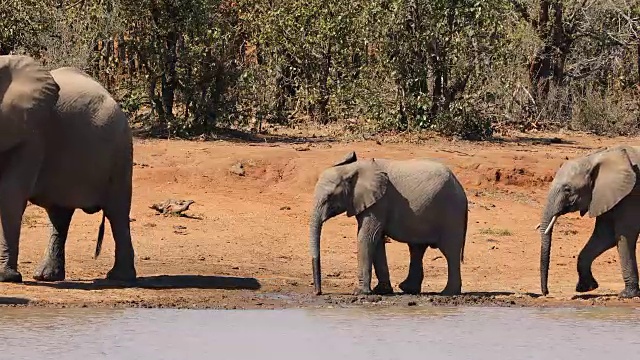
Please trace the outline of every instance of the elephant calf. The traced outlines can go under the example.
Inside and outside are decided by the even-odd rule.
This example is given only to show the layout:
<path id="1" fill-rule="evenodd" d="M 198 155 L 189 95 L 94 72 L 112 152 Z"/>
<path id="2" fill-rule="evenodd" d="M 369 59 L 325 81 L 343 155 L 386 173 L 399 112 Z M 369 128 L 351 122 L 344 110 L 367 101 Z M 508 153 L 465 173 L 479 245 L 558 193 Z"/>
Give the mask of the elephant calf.
<path id="1" fill-rule="evenodd" d="M 638 178 L 640 159 L 640 147 L 630 146 L 615 146 L 597 151 L 582 157 L 566 161 L 557 172 L 549 190 L 540 225 L 541 246 L 540 273 L 542 294 L 547 295 L 549 291 L 547 285 L 552 235 L 553 228 L 559 216 L 578 211 L 582 217 L 588 213 L 590 217 L 596 217 L 593 233 L 578 256 L 577 267 L 579 278 L 576 288 L 576 292 L 585 292 L 598 288 L 598 284 L 592 274 L 591 265 L 596 258 L 609 249 L 617 247 L 620 259 L 625 287 L 619 296 L 625 298 L 640 296 L 640 292 L 636 256 L 636 244 L 640 228 L 640 185 Z"/>
<path id="2" fill-rule="evenodd" d="M 453 295 L 461 293 L 461 280 L 460 265 L 463 259 L 468 217 L 468 201 L 463 187 L 451 171 L 443 164 L 427 159 L 405 160 L 401 161 L 380 159 L 358 160 L 355 153 L 351 152 L 345 159 L 324 171 L 320 176 L 315 188 L 315 200 L 310 221 L 310 244 L 312 259 L 315 294 L 321 294 L 320 242 L 322 224 L 327 220 L 345 212 L 348 217 L 355 216 L 358 224 L 358 286 L 355 290 L 356 294 L 371 294 L 371 274 L 373 265 L 379 282 L 372 292 L 379 294 L 393 293 L 386 256 L 384 236 L 408 244 L 410 253 L 410 264 L 408 276 L 399 286 L 404 293 L 419 294 L 424 276 L 422 262 L 427 247 L 439 248 L 448 262 L 448 281 L 442 294 Z"/>

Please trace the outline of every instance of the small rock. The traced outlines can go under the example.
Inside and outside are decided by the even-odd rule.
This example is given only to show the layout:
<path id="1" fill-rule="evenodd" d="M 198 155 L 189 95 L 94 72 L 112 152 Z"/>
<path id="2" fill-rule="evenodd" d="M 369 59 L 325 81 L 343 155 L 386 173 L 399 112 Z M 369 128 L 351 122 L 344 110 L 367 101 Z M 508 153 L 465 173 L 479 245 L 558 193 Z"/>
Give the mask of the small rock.
<path id="1" fill-rule="evenodd" d="M 497 247 L 496 246 L 492 246 L 488 249 L 491 250 L 497 249 Z"/>
<path id="2" fill-rule="evenodd" d="M 284 206 L 279 209 L 281 210 L 291 210 L 291 207 L 287 206 Z"/>
<path id="3" fill-rule="evenodd" d="M 198 260 L 200 261 L 204 261 L 207 259 L 203 256 L 201 256 L 201 258 L 200 256 Z"/>
<path id="4" fill-rule="evenodd" d="M 415 301 L 410 301 L 406 304 L 409 306 L 416 306 L 417 304 L 417 302 Z"/>
<path id="5" fill-rule="evenodd" d="M 433 261 L 443 258 L 442 256 L 437 256 L 433 258 L 432 261 Z"/>
<path id="6" fill-rule="evenodd" d="M 177 225 L 173 227 L 174 229 L 174 233 L 177 234 L 181 235 L 185 235 L 187 234 L 186 229 L 188 229 L 184 226 L 180 225 Z"/>
<path id="7" fill-rule="evenodd" d="M 244 167 L 242 163 L 236 163 L 230 168 L 230 172 L 239 176 L 245 176 L 245 172 Z"/>
<path id="8" fill-rule="evenodd" d="M 149 260 L 152 259 L 148 256 L 144 256 L 140 258 L 142 259 L 140 260 L 146 260 L 144 261 Z"/>
<path id="9" fill-rule="evenodd" d="M 235 266 L 234 265 L 231 269 L 235 270 L 239 270 L 239 267 Z"/>

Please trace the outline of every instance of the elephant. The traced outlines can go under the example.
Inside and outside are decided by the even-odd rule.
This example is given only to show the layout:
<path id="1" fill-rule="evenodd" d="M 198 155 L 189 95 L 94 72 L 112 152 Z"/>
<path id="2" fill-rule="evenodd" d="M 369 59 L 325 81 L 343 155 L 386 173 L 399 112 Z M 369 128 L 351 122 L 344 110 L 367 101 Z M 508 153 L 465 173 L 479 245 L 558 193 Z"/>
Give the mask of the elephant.
<path id="1" fill-rule="evenodd" d="M 393 294 L 386 256 L 384 236 L 408 244 L 410 255 L 409 276 L 398 286 L 406 294 L 419 294 L 424 276 L 422 260 L 428 247 L 440 249 L 447 261 L 448 267 L 447 283 L 441 295 L 460 295 L 462 286 L 460 265 L 464 260 L 464 249 L 467 229 L 468 211 L 468 201 L 463 187 L 447 165 L 428 159 L 414 159 L 404 160 L 378 159 L 358 160 L 355 152 L 350 152 L 343 160 L 324 170 L 320 175 L 315 186 L 313 207 L 310 218 L 310 247 L 315 295 L 321 295 L 320 237 L 323 223 L 329 219 L 346 212 L 347 217 L 356 217 L 357 223 L 358 283 L 353 294 Z M 372 264 L 379 283 L 371 290 Z"/>
<path id="2" fill-rule="evenodd" d="M 133 247 L 131 239 L 129 214 L 131 210 L 133 157 L 132 133 L 126 116 L 105 88 L 81 70 L 69 66 L 48 71 L 29 56 L 8 55 L 0 57 L 0 282 L 22 282 L 22 274 L 17 270 L 21 221 L 28 202 L 45 209 L 50 223 L 50 239 L 44 258 L 33 275 L 35 280 L 56 281 L 65 279 L 65 244 L 71 220 L 76 208 L 90 214 L 102 211 L 102 221 L 99 228 L 95 256 L 99 255 L 104 235 L 105 218 L 109 220 L 115 243 L 115 262 L 106 279 L 127 281 L 136 279 Z"/>
<path id="3" fill-rule="evenodd" d="M 567 213 L 579 211 L 580 216 L 587 214 L 596 219 L 592 234 L 578 256 L 577 263 L 578 281 L 576 287 L 576 292 L 585 292 L 597 289 L 598 284 L 592 273 L 591 266 L 594 260 L 607 250 L 617 246 L 625 288 L 618 295 L 622 298 L 640 297 L 640 289 L 638 285 L 638 271 L 636 257 L 636 244 L 640 228 L 638 217 L 640 213 L 640 186 L 637 181 L 640 161 L 640 147 L 617 145 L 600 149 L 581 157 L 565 161 L 558 170 L 550 186 L 542 214 L 539 228 L 541 239 L 540 272 L 542 295 L 548 295 L 548 274 L 553 229 L 558 217 Z"/>

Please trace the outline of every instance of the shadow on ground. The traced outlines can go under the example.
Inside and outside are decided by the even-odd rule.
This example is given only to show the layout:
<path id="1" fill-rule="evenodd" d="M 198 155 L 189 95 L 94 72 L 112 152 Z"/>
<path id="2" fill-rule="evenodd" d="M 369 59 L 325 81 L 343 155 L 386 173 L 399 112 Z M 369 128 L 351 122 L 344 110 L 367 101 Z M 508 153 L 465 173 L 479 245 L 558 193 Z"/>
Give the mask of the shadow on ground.
<path id="1" fill-rule="evenodd" d="M 191 275 L 159 275 L 157 276 L 138 277 L 136 281 L 130 282 L 124 282 L 107 280 L 101 279 L 90 282 L 80 281 L 71 281 L 49 282 L 25 281 L 24 285 L 49 287 L 59 289 L 94 290 L 132 288 L 157 289 L 183 289 L 187 288 L 206 289 L 249 290 L 257 290 L 262 287 L 258 280 L 254 278 L 215 276 Z"/>
<path id="2" fill-rule="evenodd" d="M 231 129 L 218 129 L 206 136 L 199 136 L 187 137 L 181 138 L 187 140 L 222 140 L 237 143 L 260 144 L 273 144 L 277 143 L 288 144 L 319 143 L 327 143 L 336 142 L 337 140 L 331 137 L 319 136 L 306 136 L 284 135 L 279 135 L 263 132 L 261 133 Z M 133 130 L 133 134 L 136 138 L 143 139 L 166 139 L 167 135 L 163 133 L 159 133 L 145 128 L 138 128 Z"/>
<path id="3" fill-rule="evenodd" d="M 27 304 L 31 301 L 29 299 L 17 297 L 8 297 L 0 296 L 0 305 L 20 305 Z"/>
<path id="4" fill-rule="evenodd" d="M 571 297 L 571 300 L 590 300 L 605 299 L 615 297 L 613 298 L 618 298 L 618 294 L 613 293 L 610 293 L 606 294 L 587 294 L 575 295 Z"/>
<path id="5" fill-rule="evenodd" d="M 501 137 L 497 136 L 489 140 L 489 142 L 500 143 L 516 143 L 536 145 L 566 144 L 574 145 L 577 144 L 575 141 L 563 139 L 558 137 L 533 137 L 525 136 L 505 137 Z"/>
<path id="6" fill-rule="evenodd" d="M 416 295 L 408 294 L 401 292 L 394 292 L 393 294 L 381 295 L 372 294 L 368 295 L 353 295 L 355 294 L 344 292 L 346 293 L 326 293 L 322 295 L 327 296 L 345 296 L 349 297 L 358 296 L 373 297 L 377 296 L 388 297 L 430 297 L 434 296 L 446 298 L 453 296 L 447 295 L 443 295 L 439 292 L 422 292 Z M 511 296 L 516 295 L 516 293 L 507 291 L 488 291 L 484 292 L 464 292 L 456 297 L 482 297 Z M 539 297 L 539 294 L 527 293 L 521 294 L 531 297 Z"/>

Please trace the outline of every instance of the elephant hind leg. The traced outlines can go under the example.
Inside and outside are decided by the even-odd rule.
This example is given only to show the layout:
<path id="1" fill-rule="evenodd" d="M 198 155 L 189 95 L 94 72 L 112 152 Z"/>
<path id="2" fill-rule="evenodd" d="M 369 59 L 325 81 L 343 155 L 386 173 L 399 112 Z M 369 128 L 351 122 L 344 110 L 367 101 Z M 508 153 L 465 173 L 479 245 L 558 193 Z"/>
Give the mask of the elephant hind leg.
<path id="1" fill-rule="evenodd" d="M 591 236 L 579 254 L 577 264 L 577 268 L 579 279 L 576 288 L 576 292 L 585 292 L 595 290 L 599 286 L 592 273 L 591 267 L 594 260 L 606 251 L 612 248 L 616 245 L 614 229 L 611 222 L 603 218 L 597 217 L 594 229 Z"/>
<path id="2" fill-rule="evenodd" d="M 452 241 L 441 244 L 440 249 L 444 256 L 447 262 L 448 274 L 447 284 L 441 293 L 443 295 L 460 295 L 462 286 L 461 275 L 461 241 L 456 242 Z"/>
<path id="3" fill-rule="evenodd" d="M 132 194 L 132 153 L 126 154 L 117 154 L 119 161 L 115 164 L 112 179 L 106 199 L 108 199 L 102 208 L 105 216 L 110 224 L 115 244 L 115 258 L 113 268 L 107 272 L 106 278 L 110 280 L 127 281 L 132 281 L 136 279 L 136 271 L 134 263 L 134 251 L 131 238 L 130 217 Z M 128 151 L 132 151 L 132 145 L 128 144 Z"/>
<path id="4" fill-rule="evenodd" d="M 418 294 L 421 292 L 421 288 L 424 276 L 423 263 L 423 258 L 428 246 L 427 244 L 408 244 L 410 255 L 409 271 L 407 277 L 403 282 L 399 284 L 400 289 L 405 293 L 410 294 Z"/>
<path id="5" fill-rule="evenodd" d="M 636 247 L 638 235 L 638 231 L 624 230 L 620 231 L 616 231 L 617 245 L 622 271 L 623 278 L 625 285 L 625 289 L 618 295 L 623 298 L 627 298 L 640 297 L 640 293 L 636 252 Z"/>
<path id="6" fill-rule="evenodd" d="M 136 272 L 134 262 L 134 251 L 132 243 L 130 225 L 130 204 L 126 201 L 118 201 L 108 205 L 104 209 L 106 218 L 110 223 L 115 244 L 115 258 L 113 267 L 107 274 L 106 278 L 110 280 L 127 281 L 131 281 L 136 279 Z"/>
<path id="7" fill-rule="evenodd" d="M 65 245 L 71 220 L 74 213 L 75 209 L 59 207 L 54 207 L 46 209 L 50 222 L 51 231 L 50 232 L 50 240 L 44 257 L 40 265 L 35 272 L 33 278 L 40 281 L 61 281 L 65 279 Z"/>

